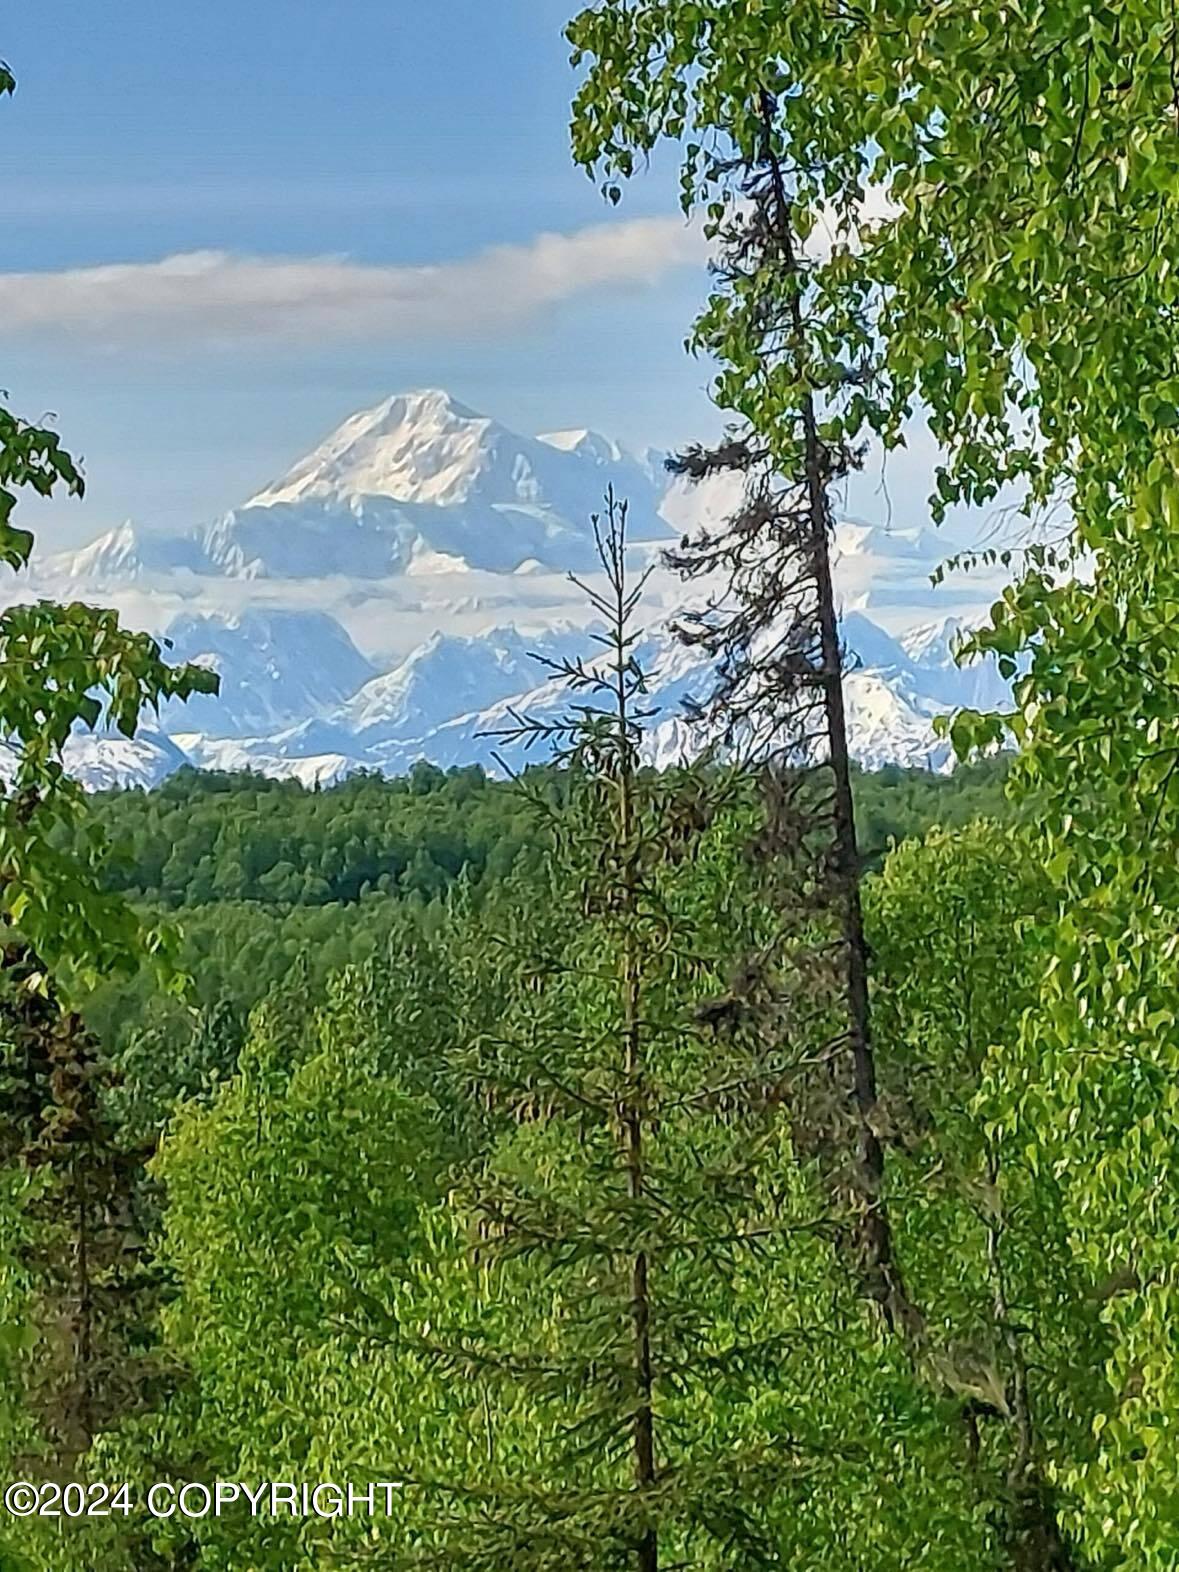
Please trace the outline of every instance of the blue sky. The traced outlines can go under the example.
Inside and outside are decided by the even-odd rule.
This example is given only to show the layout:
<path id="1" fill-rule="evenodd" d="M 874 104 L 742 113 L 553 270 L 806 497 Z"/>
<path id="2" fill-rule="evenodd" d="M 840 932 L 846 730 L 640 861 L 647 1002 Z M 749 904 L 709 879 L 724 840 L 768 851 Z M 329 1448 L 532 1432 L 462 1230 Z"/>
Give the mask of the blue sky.
<path id="1" fill-rule="evenodd" d="M 48 294 L 49 302 L 14 334 L 10 309 L 0 355 L 0 382 L 22 413 L 56 412 L 63 435 L 85 456 L 90 494 L 85 504 L 57 504 L 35 520 L 49 545 L 79 540 L 129 515 L 150 526 L 196 522 L 244 498 L 356 408 L 403 387 L 435 384 L 525 430 L 587 423 L 642 442 L 673 443 L 707 423 L 706 369 L 682 355 L 682 337 L 703 287 L 699 268 L 674 264 L 656 278 L 588 286 L 499 322 L 406 332 L 398 321 L 374 334 L 319 325 L 253 334 L 237 344 L 167 319 L 132 320 L 137 278 L 128 278 L 116 326 L 98 336 L 76 316 L 57 321 L 54 274 L 108 264 L 153 264 L 177 254 L 209 250 L 260 259 L 342 257 L 362 266 L 462 264 L 496 246 L 528 247 L 539 235 L 676 215 L 670 169 L 639 182 L 619 212 L 608 211 L 590 181 L 569 163 L 566 128 L 573 76 L 561 30 L 570 6 L 557 0 L 209 0 L 197 6 L 172 0 L 48 0 L 5 10 L 0 49 L 19 79 L 16 97 L 0 106 L 0 156 L 5 206 L 0 273 L 50 275 L 19 284 L 19 299 Z"/>
<path id="2" fill-rule="evenodd" d="M 402 388 L 435 384 L 525 432 L 587 424 L 634 442 L 670 446 L 716 429 L 705 394 L 709 369 L 683 354 L 682 340 L 705 288 L 698 247 L 679 221 L 670 159 L 634 183 L 616 211 L 569 161 L 566 127 L 574 79 L 561 31 L 571 0 L 118 0 L 44 0 L 8 10 L 0 26 L 0 52 L 19 78 L 17 97 L 0 104 L 0 152 L 4 213 L 0 253 L 0 384 L 26 416 L 54 411 L 66 440 L 86 461 L 89 498 L 25 512 L 49 549 L 86 539 L 126 517 L 156 527 L 200 523 L 259 489 L 350 412 Z M 854 511 L 880 518 L 889 510 L 874 470 L 850 498 Z M 894 521 L 921 493 L 906 480 L 920 464 L 902 459 L 890 486 Z"/>

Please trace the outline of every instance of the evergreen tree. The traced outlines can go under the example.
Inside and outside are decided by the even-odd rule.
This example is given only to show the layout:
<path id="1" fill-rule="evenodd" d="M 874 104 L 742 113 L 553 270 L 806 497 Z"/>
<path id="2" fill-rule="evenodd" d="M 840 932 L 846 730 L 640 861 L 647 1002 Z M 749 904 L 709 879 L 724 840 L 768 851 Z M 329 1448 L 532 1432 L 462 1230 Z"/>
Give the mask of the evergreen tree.
<path id="1" fill-rule="evenodd" d="M 18 1177 L 25 1196 L 20 1225 L 25 1279 L 30 1288 L 29 1319 L 20 1379 L 36 1425 L 29 1438 L 28 1468 L 70 1477 L 100 1431 L 150 1398 L 150 1359 L 146 1343 L 154 1276 L 144 1263 L 143 1221 L 137 1214 L 136 1180 L 145 1155 L 121 1139 L 103 1109 L 103 1093 L 111 1078 L 98 1045 L 77 1014 L 63 1011 L 57 999 L 27 985 L 39 964 L 32 952 L 11 944 L 4 954 L 0 1006 L 0 1090 L 7 1116 L 0 1138 L 0 1163 Z"/>
<path id="2" fill-rule="evenodd" d="M 830 932 L 838 948 L 834 981 L 846 1027 L 845 1053 L 832 1063 L 837 1095 L 847 1104 L 842 1129 L 830 1132 L 833 1152 L 846 1139 L 856 1150 L 847 1200 L 856 1213 L 856 1262 L 865 1288 L 888 1326 L 910 1339 L 921 1337 L 921 1314 L 909 1299 L 894 1252 L 884 1187 L 884 1151 L 873 1127 L 877 1076 L 871 1036 L 867 953 L 861 905 L 861 875 L 844 698 L 844 667 L 832 574 L 835 489 L 859 461 L 823 401 L 842 385 L 863 381 L 866 372 L 833 364 L 833 355 L 867 356 L 868 324 L 853 314 L 834 324 L 815 301 L 775 120 L 776 104 L 767 85 L 756 98 L 753 140 L 723 174 L 733 204 L 719 230 L 723 248 L 714 297 L 696 333 L 727 364 L 715 390 L 719 404 L 745 414 L 717 449 L 693 448 L 670 466 L 696 480 L 735 471 L 745 479 L 742 505 L 722 527 L 685 541 L 670 560 L 688 580 L 702 580 L 708 604 L 680 619 L 680 637 L 718 661 L 719 679 L 701 716 L 730 750 L 735 748 L 763 769 L 765 785 L 764 851 L 785 865 L 768 888 L 769 899 L 788 906 L 806 889 L 808 916 Z"/>
<path id="3" fill-rule="evenodd" d="M 749 965 L 731 975 L 734 932 L 773 946 L 752 896 L 752 862 L 734 850 L 751 824 L 739 777 L 726 770 L 655 772 L 643 767 L 646 676 L 633 655 L 641 586 L 627 581 L 624 506 L 610 497 L 605 522 L 594 521 L 608 588 L 586 592 L 608 628 L 602 656 L 558 667 L 575 695 L 569 716 L 555 725 L 520 716 L 509 737 L 559 745 L 569 770 L 569 802 L 557 812 L 535 795 L 556 844 L 554 897 L 544 930 L 504 935 L 504 1021 L 472 1041 L 463 1062 L 468 1093 L 490 1111 L 491 1146 L 456 1190 L 480 1256 L 516 1311 L 488 1327 L 451 1320 L 432 1327 L 430 1343 L 441 1366 L 467 1381 L 489 1383 L 493 1419 L 525 1393 L 535 1412 L 531 1457 L 504 1455 L 493 1445 L 477 1480 L 434 1472 L 417 1483 L 445 1504 L 417 1559 L 473 1568 L 624 1568 L 653 1572 L 660 1565 L 745 1566 L 775 1561 L 780 1527 L 772 1509 L 785 1495 L 796 1507 L 824 1473 L 832 1489 L 841 1445 L 829 1436 L 811 1452 L 797 1435 L 752 1439 L 718 1418 L 707 1398 L 720 1383 L 739 1411 L 776 1378 L 803 1382 L 796 1346 L 806 1335 L 777 1305 L 761 1327 L 742 1288 L 752 1276 L 765 1285 L 766 1263 L 839 1301 L 827 1264 L 832 1220 L 793 1155 L 781 1105 L 812 1072 L 832 1023 L 821 1000 L 804 1035 L 764 1032 L 761 1013 L 744 1007 L 774 995 L 774 982 Z"/>

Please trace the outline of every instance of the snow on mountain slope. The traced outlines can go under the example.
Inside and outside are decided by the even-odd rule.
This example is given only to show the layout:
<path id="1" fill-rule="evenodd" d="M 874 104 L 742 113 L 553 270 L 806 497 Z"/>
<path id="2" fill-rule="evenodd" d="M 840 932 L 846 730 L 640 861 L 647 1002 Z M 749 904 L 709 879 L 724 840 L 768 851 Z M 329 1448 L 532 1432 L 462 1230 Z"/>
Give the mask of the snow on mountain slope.
<path id="1" fill-rule="evenodd" d="M 848 611 L 842 621 L 843 636 L 847 646 L 849 680 L 862 668 L 883 674 L 895 695 L 920 695 L 917 712 L 926 701 L 943 708 L 1003 708 L 1011 695 L 993 660 L 977 661 L 959 667 L 954 656 L 967 626 L 957 617 L 948 617 L 912 629 L 895 640 L 860 611 Z"/>
<path id="2" fill-rule="evenodd" d="M 631 450 L 620 443 L 588 428 L 542 433 L 537 440 L 550 447 L 574 455 L 587 464 L 596 467 L 616 489 L 620 496 L 629 495 L 637 479 L 639 495 L 645 495 L 648 485 L 662 495 L 668 488 L 668 477 L 664 463 L 666 455 L 653 448 Z"/>
<path id="3" fill-rule="evenodd" d="M 118 738 L 82 737 L 71 743 L 73 766 L 89 785 L 149 780 L 188 759 L 211 768 L 248 768 L 320 783 L 358 769 L 404 770 L 421 756 L 443 765 L 490 761 L 499 744 L 477 734 L 510 725 L 509 709 L 530 705 L 551 716 L 567 702 L 528 652 L 557 659 L 594 650 L 573 618 L 589 615 L 567 575 L 592 576 L 596 565 L 590 515 L 601 512 L 607 486 L 628 501 L 634 566 L 657 565 L 643 602 L 649 623 L 641 651 L 654 668 L 653 697 L 659 711 L 649 742 L 649 757 L 666 764 L 698 746 L 682 714 L 682 700 L 708 688 L 709 671 L 669 635 L 675 610 L 703 594 L 658 565 L 662 545 L 720 522 L 739 503 L 739 478 L 725 475 L 698 487 L 669 476 L 659 452 L 635 452 L 587 428 L 524 437 L 437 390 L 395 395 L 349 418 L 282 477 L 215 522 L 167 536 L 123 524 L 81 551 L 38 560 L 34 592 L 120 605 L 133 624 L 158 629 L 178 607 L 188 608 L 165 627 L 176 660 L 197 660 L 221 672 L 223 693 L 165 707 L 162 736 L 128 750 Z M 930 574 L 956 543 L 930 530 L 846 521 L 837 526 L 833 557 L 848 656 L 847 697 L 853 752 L 865 763 L 947 764 L 948 750 L 932 738 L 932 718 L 953 707 L 1004 705 L 1008 692 L 992 661 L 959 670 L 952 657 L 961 627 L 974 624 L 998 586 L 984 572 L 934 588 Z"/>
<path id="4" fill-rule="evenodd" d="M 249 499 L 248 508 L 314 501 L 339 501 L 362 495 L 443 506 L 468 501 L 489 468 L 493 469 L 500 430 L 493 423 L 440 391 L 429 390 L 393 396 L 374 407 L 353 414 L 281 478 Z M 511 500 L 536 500 L 515 492 Z M 509 500 L 503 494 L 493 500 Z"/>
<path id="5" fill-rule="evenodd" d="M 153 730 L 142 730 L 133 738 L 128 739 L 115 733 L 100 734 L 80 733 L 69 738 L 63 753 L 63 760 L 68 773 L 83 782 L 87 789 L 95 791 L 120 787 L 152 788 L 189 761 L 181 749 L 168 737 Z"/>
<path id="6" fill-rule="evenodd" d="M 590 456 L 597 462 L 605 464 L 620 462 L 626 455 L 626 450 L 617 442 L 587 428 L 581 428 L 543 433 L 538 436 L 538 440 L 563 452 L 578 453 Z"/>
<path id="7" fill-rule="evenodd" d="M 603 471 L 635 493 L 635 511 L 654 515 L 653 474 L 618 445 L 591 432 L 559 433 L 547 438 L 526 438 L 462 404 L 440 389 L 394 395 L 371 409 L 354 414 L 284 476 L 249 500 L 248 508 L 312 501 L 342 502 L 362 495 L 445 508 L 472 504 L 547 509 L 573 520 L 600 504 Z M 587 497 L 587 482 L 595 494 Z"/>
<path id="8" fill-rule="evenodd" d="M 564 681 L 533 660 L 521 672 L 525 684 L 481 709 L 458 713 L 419 737 L 375 742 L 370 751 L 383 773 L 402 774 L 420 757 L 445 768 L 476 761 L 491 773 L 502 773 L 497 757 L 512 765 L 523 762 L 522 751 L 497 733 L 511 732 L 522 714 L 553 722 L 569 710 L 570 694 Z M 661 748 L 654 732 L 667 720 L 679 721 L 683 700 L 706 687 L 709 671 L 699 656 L 674 642 L 665 627 L 657 627 L 638 639 L 633 649 L 634 658 L 652 674 L 650 704 L 660 712 L 652 726 L 649 755 L 654 762 Z M 569 636 L 568 657 L 583 656 L 588 664 L 610 660 L 584 631 Z M 538 763 L 546 756 L 543 747 L 528 750 L 527 760 Z M 597 703 L 592 695 L 579 694 L 576 703 Z"/>
<path id="9" fill-rule="evenodd" d="M 835 530 L 835 547 L 837 555 L 844 558 L 871 555 L 929 563 L 936 563 L 944 551 L 944 542 L 929 528 L 907 528 L 895 529 L 849 521 L 839 523 Z"/>
<path id="10" fill-rule="evenodd" d="M 865 768 L 876 769 L 892 764 L 943 771 L 950 767 L 954 757 L 949 742 L 934 736 L 933 718 L 956 707 L 924 694 L 915 684 L 891 682 L 885 673 L 861 668 L 850 675 L 845 684 L 845 709 L 853 759 Z"/>
<path id="11" fill-rule="evenodd" d="M 357 495 L 347 499 L 310 498 L 298 503 L 278 502 L 235 509 L 201 533 L 201 547 L 206 564 L 202 571 L 234 577 L 308 579 L 334 574 L 363 580 L 440 569 L 450 572 L 478 569 L 509 574 L 530 560 L 556 571 L 583 571 L 595 562 L 588 507 L 567 515 L 545 505 L 488 504 L 479 498 L 451 506 L 403 502 L 380 496 Z"/>
<path id="12" fill-rule="evenodd" d="M 89 791 L 99 791 L 117 787 L 151 789 L 190 761 L 176 742 L 151 727 L 142 729 L 134 738 L 127 738 L 116 732 L 103 730 L 96 732 L 81 730 L 67 740 L 62 756 L 66 771 Z M 17 754 L 9 744 L 0 743 L 0 780 L 10 781 L 16 768 Z"/>
<path id="13" fill-rule="evenodd" d="M 949 665 L 953 663 L 958 645 L 968 630 L 963 620 L 955 616 L 948 616 L 908 629 L 898 641 L 911 659 L 929 664 Z"/>
<path id="14" fill-rule="evenodd" d="M 860 611 L 854 610 L 844 614 L 841 623 L 841 635 L 845 651 L 845 664 L 849 673 L 864 668 L 895 672 L 909 669 L 911 661 L 902 643 L 892 637 L 881 627 Z"/>
<path id="15" fill-rule="evenodd" d="M 556 662 L 583 654 L 590 645 L 587 631 L 567 622 L 528 634 L 513 626 L 498 627 L 476 637 L 459 637 L 436 633 L 393 671 L 366 684 L 334 717 L 364 743 L 419 736 L 456 715 L 475 711 L 530 689 L 543 669 L 537 658 Z"/>
<path id="16" fill-rule="evenodd" d="M 532 562 L 557 571 L 584 571 L 594 564 L 590 515 L 601 510 L 607 485 L 628 500 L 631 539 L 670 541 L 673 533 L 657 512 L 667 483 L 652 455 L 633 457 L 618 445 L 589 432 L 560 434 L 548 440 L 519 435 L 436 390 L 394 396 L 351 417 L 280 479 L 217 521 L 176 536 L 147 535 L 125 524 L 78 553 L 51 558 L 44 566 L 50 575 L 103 581 L 133 573 L 186 569 L 199 575 L 241 578 L 315 578 L 339 575 L 363 579 L 415 572 L 473 568 L 508 574 Z"/>
<path id="17" fill-rule="evenodd" d="M 401 775 L 421 758 L 445 768 L 478 762 L 494 774 L 498 755 L 513 763 L 512 744 L 492 734 L 511 730 L 521 712 L 552 721 L 569 708 L 569 691 L 532 654 L 554 661 L 598 652 L 587 630 L 565 624 L 530 636 L 511 626 L 473 637 L 435 635 L 387 674 L 369 679 L 344 703 L 324 703 L 332 681 L 330 662 L 324 661 L 305 700 L 319 710 L 285 727 L 254 722 L 262 709 L 268 721 L 297 705 L 300 690 L 283 685 L 290 671 L 264 652 L 252 678 L 232 687 L 221 715 L 200 716 L 194 703 L 168 710 L 172 756 L 160 759 L 152 738 L 143 759 L 117 741 L 84 737 L 72 740 L 71 768 L 93 789 L 120 780 L 146 785 L 187 761 L 204 768 L 246 770 L 322 785 L 362 769 Z M 853 757 L 869 768 L 895 763 L 941 770 L 950 766 L 950 748 L 933 734 L 933 718 L 964 704 L 1003 703 L 1008 692 L 991 663 L 961 670 L 947 660 L 938 640 L 916 641 L 917 658 L 864 615 L 852 613 L 842 625 L 847 661 L 845 692 Z M 676 643 L 666 623 L 657 623 L 640 638 L 634 653 L 650 674 L 647 759 L 662 766 L 690 757 L 702 742 L 684 718 L 684 700 L 705 695 L 713 679 L 706 659 Z M 238 639 L 248 660 L 251 622 L 244 617 L 234 629 L 200 618 L 174 653 L 194 658 L 203 644 L 208 661 L 227 662 L 231 673 Z M 360 661 L 340 628 L 326 618 L 327 628 L 310 625 L 324 649 Z M 300 617 L 293 613 L 289 631 L 298 644 Z M 264 685 L 279 685 L 274 697 Z"/>
<path id="18" fill-rule="evenodd" d="M 458 716 L 482 712 L 502 700 L 509 700 L 542 682 L 545 668 L 538 662 L 575 657 L 595 648 L 590 641 L 590 631 L 566 621 L 527 634 L 514 626 L 498 627 L 474 638 L 435 633 L 392 670 L 365 683 L 346 703 L 264 738 L 253 736 L 247 745 L 257 754 L 291 761 L 318 756 L 349 758 L 359 767 L 379 767 L 381 748 L 411 747 Z"/>
<path id="19" fill-rule="evenodd" d="M 184 614 L 170 622 L 164 636 L 170 646 L 166 657 L 174 664 L 193 662 L 218 672 L 221 682 L 219 695 L 197 695 L 187 702 L 171 701 L 162 710 L 162 725 L 214 735 L 242 736 L 280 728 L 335 706 L 373 676 L 373 669 L 335 619 L 322 612 L 256 608 L 234 616 Z"/>
<path id="20" fill-rule="evenodd" d="M 81 731 L 69 738 L 63 751 L 63 760 L 67 773 L 79 781 L 87 791 L 99 791 L 116 787 L 151 789 L 189 761 L 173 739 L 146 728 L 132 739 L 110 732 Z M 0 781 L 8 784 L 14 776 L 18 760 L 15 748 L 0 742 Z"/>
<path id="21" fill-rule="evenodd" d="M 287 758 L 264 742 L 208 738 L 199 733 L 176 733 L 173 742 L 183 750 L 186 762 L 199 769 L 220 772 L 250 772 L 278 779 L 294 779 L 311 788 L 331 785 L 362 769 L 374 767 L 370 761 L 344 754 L 316 754 Z"/>
<path id="22" fill-rule="evenodd" d="M 83 735 L 70 740 L 68 765 L 91 790 L 118 783 L 150 786 L 184 763 L 217 770 L 247 770 L 321 786 L 363 769 L 401 775 L 421 758 L 445 768 L 477 762 L 497 774 L 499 755 L 512 765 L 523 757 L 506 739 L 487 734 L 510 731 L 521 712 L 552 721 L 569 707 L 569 695 L 563 682 L 530 657 L 530 651 L 552 660 L 596 653 L 587 631 L 569 625 L 529 636 L 510 626 L 472 639 L 435 635 L 391 672 L 364 683 L 350 699 L 285 728 L 249 727 L 257 709 L 243 696 L 236 726 L 196 726 L 195 704 L 169 712 L 171 738 L 145 734 L 130 744 L 124 739 Z M 933 717 L 976 700 L 980 674 L 945 664 L 936 640 L 914 660 L 900 643 L 864 617 L 852 614 L 842 627 L 848 662 L 845 691 L 853 755 L 869 769 L 892 763 L 942 770 L 951 764 L 950 746 L 933 735 Z M 692 756 L 701 743 L 683 715 L 684 699 L 704 696 L 712 682 L 709 666 L 698 654 L 677 644 L 664 624 L 649 628 L 634 651 L 651 676 L 649 704 L 655 712 L 648 729 L 646 758 L 662 767 Z M 240 627 L 227 629 L 212 622 L 187 632 L 186 654 L 215 644 L 217 658 L 231 657 L 239 637 L 248 641 L 251 622 L 243 617 Z M 983 666 L 992 702 L 1001 702 L 1006 690 L 991 667 Z M 339 650 L 343 630 L 320 629 L 322 648 Z M 233 715 L 237 696 L 231 693 L 223 722 Z M 295 702 L 289 689 L 272 707 Z"/>
<path id="23" fill-rule="evenodd" d="M 39 564 L 41 574 L 51 580 L 84 581 L 95 583 L 135 580 L 148 573 L 165 574 L 177 572 L 199 573 L 205 570 L 206 558 L 198 539 L 187 535 L 170 536 L 148 533 L 137 529 L 129 520 L 76 552 L 52 555 Z"/>
<path id="24" fill-rule="evenodd" d="M 1010 699 L 1010 686 L 1000 675 L 995 660 L 973 660 L 960 666 L 956 657 L 959 648 L 971 625 L 956 616 L 946 616 L 935 621 L 922 624 L 903 633 L 898 641 L 910 661 L 924 673 L 925 686 L 954 706 L 986 709 L 1006 707 Z"/>
<path id="25" fill-rule="evenodd" d="M 899 643 L 864 616 L 846 618 L 842 632 L 848 653 L 846 696 L 854 757 L 867 767 L 876 768 L 890 762 L 942 770 L 950 764 L 950 747 L 933 736 L 933 718 L 967 700 L 950 691 L 945 668 L 912 661 Z M 510 745 L 490 734 L 512 729 L 514 711 L 551 721 L 567 709 L 570 697 L 560 679 L 548 679 L 472 713 L 460 714 L 416 738 L 373 739 L 367 751 L 378 767 L 388 774 L 404 773 L 419 757 L 443 767 L 475 762 L 495 771 L 497 753 L 512 762 Z M 661 766 L 683 760 L 699 749 L 701 740 L 684 719 L 684 699 L 704 696 L 712 682 L 709 666 L 698 654 L 677 644 L 665 626 L 651 628 L 635 647 L 636 658 L 650 674 L 649 705 L 655 712 L 648 729 L 646 757 Z"/>

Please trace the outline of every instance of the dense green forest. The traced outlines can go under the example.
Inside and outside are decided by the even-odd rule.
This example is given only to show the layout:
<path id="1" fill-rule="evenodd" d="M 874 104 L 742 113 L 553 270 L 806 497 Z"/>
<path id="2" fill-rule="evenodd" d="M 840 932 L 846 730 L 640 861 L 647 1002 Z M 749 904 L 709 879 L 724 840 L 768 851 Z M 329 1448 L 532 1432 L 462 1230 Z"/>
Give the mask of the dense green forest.
<path id="1" fill-rule="evenodd" d="M 444 893 L 460 874 L 476 886 L 505 878 L 515 867 L 536 868 L 542 851 L 527 804 L 514 784 L 488 778 L 478 766 L 444 772 L 423 762 L 402 780 L 360 775 L 328 789 L 306 789 L 297 782 L 182 770 L 152 792 L 120 791 L 96 795 L 93 808 L 110 844 L 102 884 L 163 912 L 249 901 L 282 908 L 350 905 L 376 895 L 429 901 Z M 1001 757 L 943 775 L 893 766 L 856 777 L 860 848 L 867 866 L 877 866 L 891 843 L 922 833 L 936 822 L 948 827 L 1015 811 L 1003 794 L 1007 760 Z M 550 787 L 553 803 L 560 801 L 561 774 L 531 767 L 526 783 Z"/>
<path id="2" fill-rule="evenodd" d="M 183 999 L 166 990 L 150 967 L 97 988 L 87 1002 L 86 1015 L 117 1061 L 128 1068 L 135 1097 L 149 1096 L 159 1118 L 178 1096 L 206 1087 L 210 1073 L 231 1073 L 250 1010 L 298 970 L 314 989 L 348 965 L 394 968 L 407 936 L 429 937 L 447 925 L 456 902 L 490 923 L 502 888 L 543 887 L 552 838 L 519 785 L 487 778 L 479 768 L 443 772 L 424 763 L 402 780 L 363 775 L 322 791 L 259 777 L 180 772 L 154 791 L 111 792 L 94 797 L 93 814 L 109 843 L 100 883 L 132 901 L 146 919 L 173 926 L 180 940 L 178 964 L 191 983 Z M 1009 820 L 1017 813 L 1002 791 L 1008 762 L 1001 756 L 943 776 L 892 767 L 856 778 L 856 797 L 865 865 L 878 867 L 889 846 L 938 826 L 958 827 L 980 817 Z M 521 782 L 558 808 L 568 793 L 562 771 L 532 767 Z"/>
<path id="3" fill-rule="evenodd" d="M 474 904 L 504 880 L 540 876 L 548 840 L 516 784 L 488 779 L 478 767 L 445 773 L 424 763 L 402 780 L 363 775 L 322 791 L 259 777 L 180 772 L 152 792 L 111 792 L 94 798 L 94 814 L 109 843 L 101 884 L 182 930 L 185 964 L 205 1004 L 225 998 L 250 1006 L 302 956 L 318 982 L 346 963 L 377 953 L 400 913 L 430 926 L 459 883 Z M 1007 761 L 1001 757 L 942 776 L 894 767 L 856 777 L 861 850 L 867 867 L 878 867 L 890 845 L 939 825 L 955 828 L 979 817 L 1012 817 L 1016 810 L 1002 793 Z M 524 780 L 559 805 L 564 788 L 560 772 L 533 768 Z"/>
<path id="4" fill-rule="evenodd" d="M 585 659 L 565 662 L 566 716 L 517 716 L 503 748 L 539 746 L 553 761 L 508 783 L 430 769 L 313 792 L 256 778 L 181 774 L 155 791 L 87 799 L 61 766 L 70 732 L 103 722 L 132 737 L 146 711 L 216 685 L 101 608 L 40 602 L 0 612 L 0 732 L 11 763 L 0 799 L 0 1567 L 11 1572 L 312 1572 L 442 1568 L 482 1572 L 1177 1572 L 1179 1562 L 1179 813 L 1179 26 L 1169 0 L 960 5 L 919 0 L 599 0 L 573 20 L 573 154 L 615 204 L 662 143 L 681 164 L 683 206 L 714 247 L 709 295 L 691 342 L 711 358 L 726 434 L 671 461 L 687 480 L 740 475 L 733 515 L 668 554 L 685 587 L 679 637 L 714 660 L 715 688 L 687 718 L 712 745 L 673 770 L 645 768 L 648 678 L 636 657 L 642 585 L 631 577 L 623 502 L 610 494 L 595 525 L 601 571 L 583 586 L 605 633 Z M 872 441 L 895 450 L 920 419 L 938 448 L 932 513 L 1015 497 L 1030 529 L 1005 590 L 963 654 L 990 652 L 1014 686 L 1011 712 L 948 718 L 960 770 L 942 778 L 852 766 L 831 545 L 841 487 Z M 83 476 L 57 434 L 0 407 L 0 559 L 20 574 L 32 550 L 23 497 L 79 494 Z"/>

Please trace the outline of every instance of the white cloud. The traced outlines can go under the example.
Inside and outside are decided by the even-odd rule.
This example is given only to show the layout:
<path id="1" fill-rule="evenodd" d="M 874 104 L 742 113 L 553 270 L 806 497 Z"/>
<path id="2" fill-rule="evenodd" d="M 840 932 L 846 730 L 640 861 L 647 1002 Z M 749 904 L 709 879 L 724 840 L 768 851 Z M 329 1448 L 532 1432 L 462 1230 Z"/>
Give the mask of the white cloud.
<path id="1" fill-rule="evenodd" d="M 491 334 L 514 327 L 547 308 L 596 289 L 657 284 L 671 269 L 705 262 L 708 249 L 699 231 L 677 218 L 659 217 L 596 225 L 569 234 L 543 233 L 525 244 L 494 247 L 468 258 L 427 265 L 383 265 L 357 262 L 344 257 L 267 257 L 210 250 L 174 255 L 155 262 L 115 264 L 49 272 L 0 273 L 0 316 L 6 335 L 60 333 L 112 344 L 131 342 L 341 339 L 362 337 L 389 339 Z"/>

